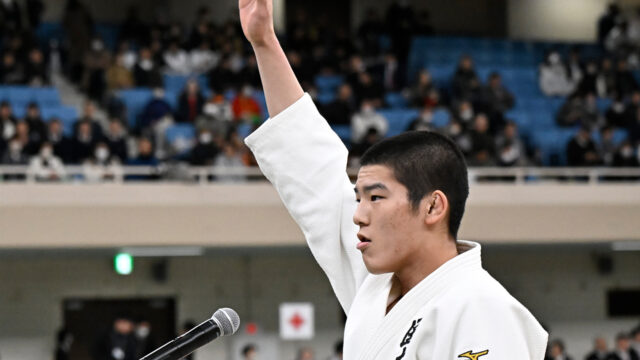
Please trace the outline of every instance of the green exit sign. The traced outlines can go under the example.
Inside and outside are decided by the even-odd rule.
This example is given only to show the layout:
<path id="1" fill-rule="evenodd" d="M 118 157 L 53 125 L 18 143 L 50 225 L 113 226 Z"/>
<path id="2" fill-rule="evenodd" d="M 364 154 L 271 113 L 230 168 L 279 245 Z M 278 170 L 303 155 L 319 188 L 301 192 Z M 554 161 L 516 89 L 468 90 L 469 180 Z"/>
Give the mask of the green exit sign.
<path id="1" fill-rule="evenodd" d="M 114 258 L 114 268 L 117 274 L 122 275 L 128 275 L 132 273 L 133 269 L 133 258 L 130 254 L 126 253 L 118 253 Z"/>

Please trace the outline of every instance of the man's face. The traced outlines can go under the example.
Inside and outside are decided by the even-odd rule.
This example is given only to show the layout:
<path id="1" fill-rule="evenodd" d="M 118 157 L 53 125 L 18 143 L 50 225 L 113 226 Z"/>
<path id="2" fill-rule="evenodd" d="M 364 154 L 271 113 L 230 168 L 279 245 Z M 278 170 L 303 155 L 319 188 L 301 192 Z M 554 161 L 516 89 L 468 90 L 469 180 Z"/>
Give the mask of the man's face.
<path id="1" fill-rule="evenodd" d="M 414 214 L 409 200 L 407 188 L 396 180 L 392 170 L 388 167 L 383 165 L 366 165 L 360 169 L 356 184 L 356 197 L 359 203 L 353 218 L 354 224 L 361 226 L 357 236 L 361 241 L 357 246 L 362 252 L 365 265 L 370 273 L 377 274 L 395 272 L 408 263 L 422 242 L 420 234 L 425 225 L 419 212 Z"/>

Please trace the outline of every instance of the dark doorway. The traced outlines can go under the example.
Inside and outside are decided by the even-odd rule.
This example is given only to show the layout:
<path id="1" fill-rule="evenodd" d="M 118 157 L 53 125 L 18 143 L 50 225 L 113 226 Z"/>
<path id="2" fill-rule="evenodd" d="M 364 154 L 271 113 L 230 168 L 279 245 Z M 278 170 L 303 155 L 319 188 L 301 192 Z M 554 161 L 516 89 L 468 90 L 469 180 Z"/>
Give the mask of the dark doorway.
<path id="1" fill-rule="evenodd" d="M 101 337 L 105 336 L 111 330 L 114 319 L 119 316 L 129 317 L 135 322 L 145 320 L 151 324 L 151 337 L 154 343 L 158 346 L 174 338 L 176 334 L 175 300 L 171 298 L 140 298 L 118 299 L 65 299 L 63 303 L 64 324 L 75 338 L 70 351 L 70 360 L 92 360 L 92 350 Z"/>
<path id="2" fill-rule="evenodd" d="M 304 25 L 321 28 L 325 27 L 332 31 L 340 29 L 344 29 L 347 33 L 350 31 L 351 17 L 351 1 L 339 0 L 326 0 L 322 1 L 286 1 L 285 7 L 287 28 L 288 30 L 299 21 L 301 13 L 305 15 Z M 287 34 L 290 36 L 293 34 Z"/>

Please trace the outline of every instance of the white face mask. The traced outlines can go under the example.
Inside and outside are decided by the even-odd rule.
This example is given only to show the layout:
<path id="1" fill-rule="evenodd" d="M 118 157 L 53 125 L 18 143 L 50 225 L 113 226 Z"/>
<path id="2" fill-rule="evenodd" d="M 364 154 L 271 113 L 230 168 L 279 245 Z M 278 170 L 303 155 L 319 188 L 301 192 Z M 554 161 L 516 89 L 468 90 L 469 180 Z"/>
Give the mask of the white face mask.
<path id="1" fill-rule="evenodd" d="M 374 108 L 371 106 L 363 106 L 362 111 L 365 114 L 370 115 L 374 113 Z"/>
<path id="2" fill-rule="evenodd" d="M 109 151 L 105 147 L 101 147 L 96 149 L 95 154 L 96 159 L 103 161 L 107 160 L 109 156 Z"/>
<path id="3" fill-rule="evenodd" d="M 207 133 L 202 133 L 199 138 L 200 142 L 203 144 L 208 144 L 212 141 L 212 137 L 211 133 L 205 132 Z"/>
<path id="4" fill-rule="evenodd" d="M 104 47 L 103 43 L 99 40 L 94 40 L 92 43 L 92 49 L 95 51 L 101 51 L 105 48 Z"/>
<path id="5" fill-rule="evenodd" d="M 9 147 L 11 152 L 14 153 L 20 153 L 22 149 L 22 147 L 20 143 L 18 142 L 12 142 Z"/>
<path id="6" fill-rule="evenodd" d="M 556 64 L 560 63 L 560 55 L 556 53 L 554 53 L 550 55 L 549 58 L 550 63 L 555 65 Z"/>
<path id="7" fill-rule="evenodd" d="M 138 327 L 136 330 L 136 334 L 138 338 L 146 338 L 150 333 L 150 328 L 149 328 L 145 326 L 141 326 L 143 327 Z"/>
<path id="8" fill-rule="evenodd" d="M 630 147 L 625 147 L 621 149 L 621 153 L 622 157 L 627 158 L 629 158 L 633 156 L 633 149 Z"/>
<path id="9" fill-rule="evenodd" d="M 242 92 L 245 97 L 251 97 L 253 94 L 253 89 L 250 87 L 247 87 L 243 88 Z"/>
<path id="10" fill-rule="evenodd" d="M 140 62 L 140 66 L 143 70 L 148 71 L 152 69 L 153 68 L 153 64 L 151 60 L 147 59 L 145 59 Z"/>
<path id="11" fill-rule="evenodd" d="M 460 115 L 461 118 L 466 121 L 470 120 L 473 116 L 473 111 L 470 109 L 466 109 L 462 111 Z"/>
<path id="12" fill-rule="evenodd" d="M 427 123 L 431 123 L 433 118 L 433 117 L 432 113 L 428 112 L 421 115 L 421 118 L 422 122 Z"/>

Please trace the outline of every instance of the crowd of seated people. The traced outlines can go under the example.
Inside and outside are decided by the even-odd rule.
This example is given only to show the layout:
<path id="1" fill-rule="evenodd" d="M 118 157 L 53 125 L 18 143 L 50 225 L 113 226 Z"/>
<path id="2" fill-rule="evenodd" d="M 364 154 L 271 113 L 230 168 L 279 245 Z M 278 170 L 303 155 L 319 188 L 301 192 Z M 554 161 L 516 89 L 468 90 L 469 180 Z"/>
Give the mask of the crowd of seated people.
<path id="1" fill-rule="evenodd" d="M 5 116 L 0 121 L 3 137 L 0 141 L 0 155 L 4 163 L 22 163 L 41 152 L 42 145 L 50 143 L 63 164 L 157 164 L 172 160 L 185 161 L 193 165 L 235 164 L 256 165 L 251 155 L 241 142 L 241 137 L 264 120 L 267 111 L 253 96 L 261 86 L 256 62 L 236 20 L 215 24 L 209 7 L 199 8 L 195 23 L 187 27 L 158 18 L 150 22 L 142 21 L 133 7 L 119 28 L 117 45 L 111 50 L 92 30 L 92 16 L 80 0 L 68 0 L 62 24 L 69 35 L 67 48 L 62 50 L 66 75 L 94 101 L 108 109 L 108 119 L 94 120 L 89 105 L 71 131 L 58 136 L 46 134 L 61 125 L 55 121 L 37 124 Z M 320 111 L 332 126 L 350 126 L 349 135 L 344 139 L 350 150 L 350 164 L 357 165 L 359 156 L 371 145 L 389 133 L 391 127 L 385 115 L 388 94 L 399 94 L 417 115 L 404 130 L 433 130 L 445 133 L 458 144 L 472 166 L 517 166 L 542 164 L 536 150 L 520 136 L 518 122 L 509 118 L 509 112 L 519 100 L 503 83 L 499 70 L 481 80 L 470 56 L 462 56 L 447 87 L 435 83 L 425 68 L 410 79 L 406 70 L 409 47 L 404 39 L 431 32 L 427 13 L 419 13 L 395 1 L 384 18 L 371 9 L 353 37 L 343 29 L 308 17 L 302 11 L 290 22 L 283 38 L 287 56 L 303 86 L 315 99 Z M 566 102 L 557 112 L 557 126 L 580 129 L 566 146 L 567 164 L 573 166 L 638 166 L 640 126 L 640 89 L 630 70 L 632 55 L 622 58 L 618 50 L 605 53 L 602 59 L 582 59 L 578 50 L 570 52 L 566 60 L 559 52 L 550 52 L 539 70 L 541 91 L 549 96 L 566 96 Z M 117 96 L 122 89 L 153 88 L 153 95 L 133 120 Z M 316 77 L 338 75 L 342 80 L 329 101 L 321 101 L 316 84 Z M 166 130 L 181 123 L 193 126 L 196 134 L 193 139 L 168 141 Z M 192 76 L 180 94 L 167 92 L 163 77 L 168 74 Z M 14 139 L 27 127 L 28 136 L 44 140 L 27 142 Z M 621 143 L 613 139 L 617 129 L 624 129 L 630 136 Z M 37 60 L 38 49 L 26 47 L 20 51 L 4 52 L 28 54 Z M 436 121 L 443 110 L 449 116 L 444 127 Z M 598 105 L 601 98 L 613 99 L 607 110 Z M 109 171 L 105 177 L 119 179 L 119 171 Z M 384 35 L 391 41 L 386 45 L 380 40 Z M 595 131 L 599 137 L 597 143 L 593 138 Z M 10 112 L 10 105 L 0 112 Z M 114 141 L 121 143 L 115 150 Z"/>
<path id="2" fill-rule="evenodd" d="M 613 347 L 609 347 L 606 337 L 599 336 L 594 339 L 592 351 L 585 355 L 584 360 L 636 360 L 640 359 L 640 327 L 637 327 L 630 332 L 620 332 L 615 337 Z M 576 358 L 569 355 L 564 343 L 561 339 L 554 339 L 549 342 L 547 354 L 544 360 L 571 360 Z"/>

